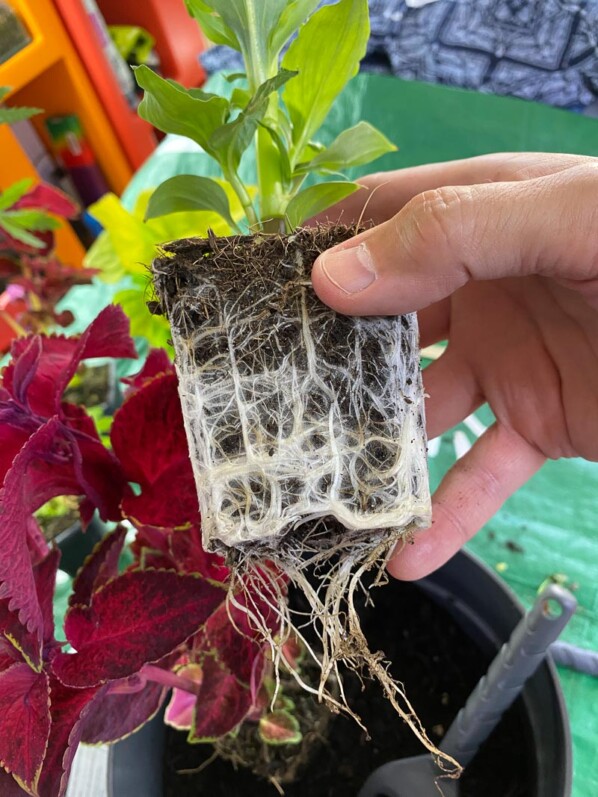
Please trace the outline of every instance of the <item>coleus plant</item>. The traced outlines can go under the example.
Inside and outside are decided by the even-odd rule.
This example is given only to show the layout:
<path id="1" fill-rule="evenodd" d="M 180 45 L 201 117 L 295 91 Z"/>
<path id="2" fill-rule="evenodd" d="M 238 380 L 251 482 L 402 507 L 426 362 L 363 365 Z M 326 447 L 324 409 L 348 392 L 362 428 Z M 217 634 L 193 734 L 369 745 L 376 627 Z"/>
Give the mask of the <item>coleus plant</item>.
<path id="1" fill-rule="evenodd" d="M 74 268 L 59 261 L 54 252 L 54 231 L 67 219 L 73 218 L 78 212 L 77 204 L 65 194 L 52 186 L 41 183 L 34 186 L 32 179 L 22 179 L 0 193 L 0 334 L 6 341 L 17 335 L 42 330 L 54 325 L 66 326 L 72 322 L 74 316 L 68 311 L 57 312 L 56 305 L 74 285 L 87 284 L 96 272 L 90 269 Z M 0 106 L 0 124 L 8 124 L 26 119 L 40 112 L 37 108 Z M 0 87 L 0 104 L 9 92 L 8 87 Z"/>
<path id="2" fill-rule="evenodd" d="M 58 217 L 65 219 L 72 218 L 78 211 L 77 204 L 56 188 L 43 184 L 33 185 L 33 180 L 26 179 L 16 183 L 0 194 L 0 284 L 5 285 L 0 295 L 0 320 L 16 335 L 43 330 L 55 325 L 67 326 L 74 320 L 71 311 L 57 311 L 56 306 L 74 285 L 89 284 L 96 271 L 69 266 L 59 260 L 54 251 L 55 244 L 54 231 L 61 223 Z"/>
<path id="3" fill-rule="evenodd" d="M 110 306 L 78 337 L 35 335 L 15 340 L 0 385 L 0 702 L 3 720 L 0 729 L 0 793 L 5 797 L 27 794 L 37 797 L 62 797 L 78 743 L 110 743 L 136 730 L 155 714 L 174 688 L 166 719 L 176 727 L 188 728 L 190 741 L 205 741 L 231 733 L 246 718 L 254 724 L 264 742 L 299 741 L 298 725 L 287 706 L 268 699 L 271 665 L 263 639 L 251 622 L 247 601 L 269 622 L 272 634 L 278 633 L 278 617 L 268 609 L 269 593 L 246 590 L 231 604 L 228 588 L 229 571 L 220 555 L 205 553 L 200 538 L 200 521 L 173 367 L 165 352 L 153 349 L 138 374 L 128 379 L 124 403 L 114 416 L 108 448 L 104 445 L 86 408 L 63 401 L 63 394 L 81 362 L 94 357 L 133 358 L 137 355 L 121 308 Z M 48 546 L 35 519 L 35 511 L 53 497 L 78 495 L 83 528 L 96 510 L 102 519 L 118 523 L 89 556 L 75 579 L 63 632 L 71 649 L 56 641 L 52 603 L 60 552 Z M 125 524 L 136 529 L 133 564 L 123 570 L 118 567 L 127 533 Z M 272 572 L 265 582 L 286 589 L 283 577 Z M 177 501 L 170 500 L 175 485 Z"/>

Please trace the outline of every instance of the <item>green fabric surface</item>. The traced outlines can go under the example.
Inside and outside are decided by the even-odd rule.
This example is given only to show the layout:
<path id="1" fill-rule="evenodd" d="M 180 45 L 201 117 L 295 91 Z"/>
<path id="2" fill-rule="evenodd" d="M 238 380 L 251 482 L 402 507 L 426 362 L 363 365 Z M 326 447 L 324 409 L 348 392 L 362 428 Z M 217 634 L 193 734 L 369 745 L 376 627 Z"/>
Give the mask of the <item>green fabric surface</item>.
<path id="1" fill-rule="evenodd" d="M 337 103 L 319 138 L 326 143 L 341 129 L 364 119 L 376 125 L 399 146 L 400 150 L 379 160 L 372 169 L 384 170 L 499 151 L 548 151 L 598 155 L 598 121 L 531 103 L 373 75 L 359 75 Z M 598 650 L 598 535 L 596 531 L 598 465 L 576 460 L 549 463 L 521 490 L 512 498 L 468 547 L 500 573 L 528 607 L 542 582 L 551 574 L 560 573 L 576 588 L 579 609 L 562 638 L 579 645 Z M 571 719 L 574 747 L 574 797 L 587 797 L 598 794 L 598 681 L 570 671 L 561 671 L 561 678 Z M 177 173 L 218 174 L 210 159 L 189 142 L 169 137 L 133 180 L 124 196 L 130 206 L 139 190 L 150 187 Z M 456 451 L 463 451 L 493 419 L 486 408 L 431 446 L 430 467 L 433 487 L 456 459 Z M 217 75 L 208 86 L 213 91 L 230 91 L 230 85 Z M 246 159 L 243 168 L 244 177 L 249 180 L 253 165 Z M 509 540 L 523 547 L 522 553 L 507 548 Z M 352 178 L 368 169 L 353 169 Z"/>

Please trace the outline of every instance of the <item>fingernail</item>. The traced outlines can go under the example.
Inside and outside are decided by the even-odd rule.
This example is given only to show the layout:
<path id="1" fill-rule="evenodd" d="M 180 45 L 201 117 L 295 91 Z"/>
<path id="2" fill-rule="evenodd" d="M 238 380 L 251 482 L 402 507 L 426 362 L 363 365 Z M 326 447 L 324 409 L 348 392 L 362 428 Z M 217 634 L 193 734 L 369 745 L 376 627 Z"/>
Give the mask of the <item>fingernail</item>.
<path id="1" fill-rule="evenodd" d="M 371 255 L 365 243 L 361 243 L 357 246 L 347 249 L 327 252 L 320 257 L 321 269 L 329 280 L 339 289 L 348 294 L 354 294 L 366 289 L 376 278 L 376 273 Z"/>

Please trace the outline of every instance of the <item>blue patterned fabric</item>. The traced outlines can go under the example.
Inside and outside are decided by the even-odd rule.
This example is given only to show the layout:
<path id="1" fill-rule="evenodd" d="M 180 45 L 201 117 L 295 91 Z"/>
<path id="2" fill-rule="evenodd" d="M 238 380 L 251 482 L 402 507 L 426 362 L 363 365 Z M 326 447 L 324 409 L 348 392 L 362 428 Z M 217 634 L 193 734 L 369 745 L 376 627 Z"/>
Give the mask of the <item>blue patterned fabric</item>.
<path id="1" fill-rule="evenodd" d="M 582 109 L 598 99 L 598 0 L 438 0 L 419 9 L 409 8 L 404 0 L 370 0 L 372 34 L 363 68 L 371 71 L 391 73 L 399 77 L 467 88 L 500 95 L 508 95 L 573 109 Z M 208 72 L 229 68 L 238 69 L 240 64 L 236 53 L 218 46 L 204 54 L 202 60 Z"/>

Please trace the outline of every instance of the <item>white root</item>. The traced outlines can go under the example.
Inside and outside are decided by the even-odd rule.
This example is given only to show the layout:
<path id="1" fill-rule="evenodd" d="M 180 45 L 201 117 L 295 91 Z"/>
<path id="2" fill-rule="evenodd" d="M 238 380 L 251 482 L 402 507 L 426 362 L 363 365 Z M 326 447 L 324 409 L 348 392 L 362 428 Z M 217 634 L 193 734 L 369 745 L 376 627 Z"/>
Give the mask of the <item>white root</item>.
<path id="1" fill-rule="evenodd" d="M 205 549 L 227 553 L 235 574 L 230 594 L 244 585 L 250 618 L 272 644 L 274 663 L 284 665 L 279 642 L 292 632 L 298 632 L 323 670 L 317 696 L 336 709 L 352 713 L 344 697 L 338 665 L 373 675 L 380 682 L 389 700 L 425 746 L 456 772 L 458 765 L 433 747 L 400 686 L 394 682 L 380 653 L 370 653 L 353 603 L 364 573 L 383 564 L 392 547 L 413 529 L 429 526 L 431 510 L 427 470 L 423 394 L 419 365 L 418 330 L 416 316 L 356 318 L 341 317 L 317 301 L 308 274 L 317 253 L 330 245 L 330 231 L 303 230 L 284 240 L 278 238 L 176 242 L 152 266 L 158 294 L 171 323 L 182 407 L 201 510 Z M 307 597 L 309 618 L 291 617 L 285 592 L 275 584 L 260 583 L 270 572 L 259 565 L 266 560 L 274 562 Z M 274 640 L 250 595 L 256 588 L 281 620 L 281 633 Z M 300 631 L 302 621 L 316 626 L 322 647 L 316 654 Z M 259 246 L 279 252 L 277 265 L 257 254 Z M 341 686 L 338 701 L 326 688 L 332 676 Z M 246 253 L 256 246 L 255 263 Z M 326 238 L 318 250 L 318 234 Z"/>

